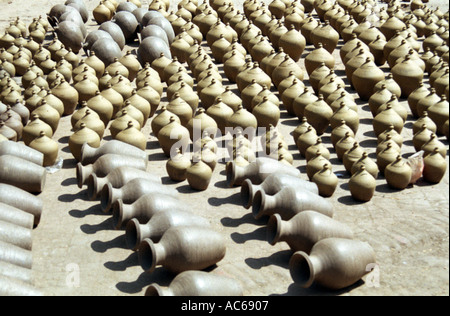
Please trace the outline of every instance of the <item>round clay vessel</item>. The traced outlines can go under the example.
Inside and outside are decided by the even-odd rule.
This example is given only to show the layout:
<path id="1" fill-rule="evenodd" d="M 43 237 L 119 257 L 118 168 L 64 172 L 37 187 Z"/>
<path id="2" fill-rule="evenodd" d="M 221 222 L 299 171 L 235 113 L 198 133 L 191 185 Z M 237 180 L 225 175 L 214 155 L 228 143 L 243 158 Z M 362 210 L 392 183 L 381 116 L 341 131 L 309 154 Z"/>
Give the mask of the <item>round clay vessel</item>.
<path id="1" fill-rule="evenodd" d="M 139 245 L 138 254 L 139 261 L 143 269 L 148 272 L 153 272 L 158 265 L 162 265 L 165 268 L 175 273 L 179 273 L 188 270 L 201 270 L 213 265 L 222 260 L 225 255 L 225 244 L 223 236 L 210 228 L 198 227 L 181 226 L 168 229 L 159 242 L 155 244 L 150 239 L 146 239 Z"/>
<path id="2" fill-rule="evenodd" d="M 212 169 L 205 162 L 197 157 L 196 159 L 194 155 L 194 159 L 191 165 L 187 168 L 186 173 L 186 178 L 190 187 L 194 189 L 199 191 L 203 191 L 207 189 L 210 183 L 212 175 Z"/>
<path id="3" fill-rule="evenodd" d="M 295 283 L 305 288 L 309 288 L 314 283 L 319 284 L 324 287 L 336 290 L 345 288 L 355 283 L 370 271 L 366 268 L 371 264 L 376 264 L 375 252 L 368 243 L 357 240 L 342 238 L 325 238 L 314 245 L 309 254 L 305 252 L 301 251 L 296 252 L 290 259 L 289 266 L 291 276 Z"/>
<path id="4" fill-rule="evenodd" d="M 186 155 L 183 155 L 179 149 L 178 148 L 176 156 L 171 157 L 169 158 L 166 164 L 166 170 L 171 180 L 178 182 L 186 180 L 186 173 L 187 169 L 191 166 L 191 162 L 190 158 Z"/>
<path id="5" fill-rule="evenodd" d="M 323 169 L 315 173 L 312 178 L 311 181 L 315 183 L 319 189 L 319 195 L 325 197 L 329 197 L 333 195 L 337 187 L 338 183 L 338 178 L 333 172 L 329 164 L 324 164 Z"/>
<path id="6" fill-rule="evenodd" d="M 87 128 L 85 124 L 81 124 L 79 129 L 69 137 L 69 148 L 72 154 L 77 161 L 81 161 L 81 148 L 84 143 L 88 143 L 91 147 L 99 147 L 101 139 L 97 133 L 91 129 Z"/>
<path id="7" fill-rule="evenodd" d="M 376 181 L 374 177 L 365 169 L 365 165 L 361 165 L 358 171 L 352 175 L 348 183 L 351 194 L 353 198 L 357 200 L 362 202 L 366 202 L 371 200 L 374 194 L 376 185 Z"/>
<path id="8" fill-rule="evenodd" d="M 393 67 L 391 71 L 393 75 L 394 80 L 399 84 L 402 92 L 402 97 L 406 98 L 415 90 L 418 88 L 423 79 L 424 74 L 421 68 L 413 61 L 407 55 L 402 62 L 397 64 Z"/>
<path id="9" fill-rule="evenodd" d="M 159 285 L 155 283 L 151 284 L 146 290 L 145 295 L 148 296 L 242 296 L 243 294 L 242 288 L 239 281 L 229 277 L 213 273 L 202 271 L 186 271 L 179 274 L 175 277 L 167 288 L 163 288 Z"/>
<path id="10" fill-rule="evenodd" d="M 352 77 L 352 82 L 358 94 L 362 100 L 369 100 L 373 93 L 374 87 L 377 83 L 385 79 L 384 72 L 369 58 L 367 58 L 365 63 L 353 72 Z"/>
<path id="11" fill-rule="evenodd" d="M 396 189 L 401 190 L 406 188 L 409 184 L 411 180 L 412 170 L 409 164 L 399 155 L 393 162 L 386 166 L 384 173 L 387 182 L 390 187 Z"/>
<path id="12" fill-rule="evenodd" d="M 45 167 L 54 165 L 58 157 L 59 147 L 57 142 L 47 136 L 43 130 L 39 137 L 33 140 L 29 145 L 29 147 L 41 152 L 44 156 L 43 166 Z"/>
<path id="13" fill-rule="evenodd" d="M 447 168 L 447 164 L 444 157 L 439 153 L 439 148 L 436 147 L 433 152 L 424 157 L 424 162 L 423 177 L 427 182 L 434 183 L 440 183 L 445 174 Z"/>
<path id="14" fill-rule="evenodd" d="M 323 239 L 336 237 L 349 239 L 353 239 L 353 232 L 347 225 L 340 222 L 320 213 L 313 211 L 304 211 L 296 215 L 289 220 L 282 220 L 279 214 L 275 214 L 271 216 L 267 224 L 267 237 L 269 244 L 274 245 L 279 242 L 286 242 L 293 251 L 303 251 L 309 253 L 315 244 Z"/>
<path id="15" fill-rule="evenodd" d="M 377 180 L 379 171 L 378 166 L 375 161 L 374 161 L 370 158 L 366 152 L 363 152 L 363 153 L 360 158 L 360 159 L 353 163 L 353 164 L 350 171 L 351 175 L 353 175 L 359 171 L 361 166 L 364 165 L 366 171 L 372 175 L 375 180 L 376 178 Z"/>

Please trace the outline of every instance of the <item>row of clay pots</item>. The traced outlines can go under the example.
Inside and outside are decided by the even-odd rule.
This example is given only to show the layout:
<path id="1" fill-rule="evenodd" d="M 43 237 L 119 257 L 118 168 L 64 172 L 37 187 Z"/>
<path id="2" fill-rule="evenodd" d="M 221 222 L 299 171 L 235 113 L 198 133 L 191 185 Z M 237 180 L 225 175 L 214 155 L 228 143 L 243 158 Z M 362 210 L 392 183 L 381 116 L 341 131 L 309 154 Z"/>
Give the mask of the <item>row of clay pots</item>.
<path id="1" fill-rule="evenodd" d="M 88 195 L 92 200 L 99 199 L 103 211 L 112 215 L 115 229 L 125 229 L 126 239 L 128 247 L 138 252 L 139 261 L 143 269 L 148 272 L 153 272 L 159 265 L 179 275 L 173 282 L 187 282 L 182 280 L 187 277 L 193 283 L 197 278 L 216 279 L 214 275 L 205 275 L 199 271 L 193 275 L 181 273 L 190 270 L 202 270 L 216 263 L 222 259 L 225 253 L 225 245 L 222 236 L 218 233 L 211 229 L 210 223 L 205 219 L 192 213 L 190 208 L 179 201 L 177 192 L 162 185 L 160 179 L 146 170 L 147 157 L 143 157 L 146 152 L 128 148 L 132 151 L 123 150 L 127 145 L 115 140 L 111 140 L 98 148 L 93 148 L 88 145 L 83 146 L 82 153 L 83 158 L 87 165 L 79 164 L 77 176 L 83 174 L 88 175 L 88 179 L 85 183 L 88 187 Z M 228 286 L 215 290 L 226 294 L 243 295 L 239 285 L 235 280 L 224 278 Z M 180 293 L 170 293 L 170 288 L 164 290 L 156 284 L 151 284 L 148 295 L 175 295 Z M 217 288 L 217 284 L 211 283 L 211 288 Z M 130 154 L 125 156 L 118 152 Z M 188 287 L 187 291 L 196 289 Z M 192 260 L 185 260 L 188 256 Z M 166 256 L 162 253 L 171 254 Z M 140 167 L 138 161 L 142 163 Z"/>
<path id="2" fill-rule="evenodd" d="M 0 243 L 0 295 L 5 296 L 39 296 L 43 294 L 35 287 L 31 272 L 32 266 L 32 230 L 39 224 L 43 207 L 42 200 L 34 194 L 41 192 L 45 182 L 46 170 L 42 166 L 44 162 L 43 154 L 20 143 L 8 140 L 0 141 Z"/>
<path id="3" fill-rule="evenodd" d="M 370 264 L 375 264 L 375 255 L 373 249 L 366 243 L 353 239 L 353 234 L 350 228 L 344 224 L 332 219 L 333 213 L 331 204 L 318 195 L 319 189 L 316 185 L 299 177 L 298 170 L 270 158 L 264 159 L 259 159 L 245 167 L 236 166 L 232 161 L 227 169 L 227 180 L 230 185 L 241 185 L 241 195 L 245 208 L 252 206 L 252 213 L 255 218 L 269 217 L 267 224 L 267 235 L 268 241 L 272 246 L 279 242 L 286 242 L 294 253 L 291 257 L 289 264 L 290 273 L 295 283 L 307 288 L 314 284 L 319 284 L 331 289 L 341 289 L 353 284 L 370 271 L 366 267 Z M 338 262 L 344 258 L 351 260 L 355 265 L 344 264 Z M 341 271 L 331 274 L 326 271 Z M 322 262 L 322 256 L 328 258 Z M 322 268 L 317 270 L 319 264 Z"/>

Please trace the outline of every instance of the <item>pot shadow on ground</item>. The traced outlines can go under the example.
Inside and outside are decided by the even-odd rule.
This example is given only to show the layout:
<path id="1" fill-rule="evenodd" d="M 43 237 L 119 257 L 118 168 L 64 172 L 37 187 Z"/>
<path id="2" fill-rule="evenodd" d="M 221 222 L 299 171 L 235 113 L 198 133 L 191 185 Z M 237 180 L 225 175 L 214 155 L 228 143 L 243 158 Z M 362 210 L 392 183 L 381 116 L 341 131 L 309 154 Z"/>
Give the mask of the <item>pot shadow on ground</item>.
<path id="1" fill-rule="evenodd" d="M 269 256 L 265 257 L 257 258 L 245 258 L 245 262 L 249 267 L 253 269 L 258 270 L 264 267 L 274 265 L 278 266 L 282 268 L 289 269 L 289 261 L 293 253 L 292 250 L 283 250 L 274 253 Z M 270 246 L 270 244 L 267 245 Z"/>
<path id="2" fill-rule="evenodd" d="M 83 218 L 89 215 L 104 215 L 99 204 L 95 204 L 84 210 L 78 209 L 73 209 L 68 212 L 72 217 L 79 218 Z"/>
<path id="3" fill-rule="evenodd" d="M 126 234 L 123 234 L 109 241 L 103 241 L 97 240 L 91 243 L 91 248 L 95 251 L 99 253 L 104 253 L 110 249 L 116 248 L 121 249 L 129 249 L 126 244 L 125 235 Z"/>
<path id="4" fill-rule="evenodd" d="M 337 201 L 340 203 L 351 206 L 354 205 L 361 205 L 367 203 L 367 202 L 357 200 L 350 194 L 349 195 L 345 195 L 338 198 Z M 340 187 L 344 190 L 350 192 L 349 186 L 347 181 L 347 183 L 343 183 Z"/>
<path id="5" fill-rule="evenodd" d="M 175 275 L 162 267 L 154 269 L 156 270 L 151 273 L 147 272 L 143 272 L 138 276 L 136 280 L 129 282 L 122 281 L 116 284 L 116 288 L 120 291 L 124 293 L 131 294 L 135 294 L 140 292 L 153 283 L 166 287 L 170 285 L 171 281 L 174 279 Z M 134 253 L 129 257 L 129 261 L 135 260 L 137 263 L 137 253 Z"/>
<path id="6" fill-rule="evenodd" d="M 87 189 L 85 189 L 73 194 L 68 193 L 59 195 L 58 197 L 58 201 L 70 203 L 75 201 L 76 200 L 89 201 L 89 199 L 87 193 Z M 69 178 L 62 182 L 68 183 L 72 183 L 74 181 L 73 178 Z M 77 182 L 75 178 L 75 180 L 75 185 Z"/>
<path id="7" fill-rule="evenodd" d="M 266 227 L 260 227 L 249 233 L 241 233 L 235 232 L 231 234 L 230 235 L 231 238 L 235 243 L 239 244 L 243 244 L 249 240 L 253 240 L 266 241 L 266 231 L 267 231 Z"/>
<path id="8" fill-rule="evenodd" d="M 340 296 L 350 292 L 355 289 L 365 284 L 364 280 L 359 280 L 354 284 L 350 286 L 343 289 L 334 291 L 317 284 L 313 284 L 310 288 L 302 288 L 299 284 L 293 283 L 289 285 L 286 293 L 278 294 L 269 294 L 269 296 Z"/>
<path id="9" fill-rule="evenodd" d="M 236 205 L 241 206 L 242 204 L 240 194 L 239 192 L 230 196 L 222 198 L 212 197 L 208 198 L 208 203 L 212 206 L 220 206 L 226 204 Z"/>
<path id="10" fill-rule="evenodd" d="M 245 214 L 241 215 L 243 216 L 239 218 L 225 217 L 221 218 L 220 221 L 224 227 L 239 227 L 240 225 L 247 224 L 252 224 L 257 226 L 261 226 L 266 225 L 267 221 L 267 218 L 255 219 L 252 214 L 250 209 L 249 211 L 244 209 Z"/>

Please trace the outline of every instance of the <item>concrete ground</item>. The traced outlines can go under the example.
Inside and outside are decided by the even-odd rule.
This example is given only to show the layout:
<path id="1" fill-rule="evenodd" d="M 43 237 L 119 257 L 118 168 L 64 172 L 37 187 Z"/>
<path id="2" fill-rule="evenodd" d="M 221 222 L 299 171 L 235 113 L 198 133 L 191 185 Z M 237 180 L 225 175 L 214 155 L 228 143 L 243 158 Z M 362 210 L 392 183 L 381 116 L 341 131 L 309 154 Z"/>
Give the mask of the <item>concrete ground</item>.
<path id="1" fill-rule="evenodd" d="M 225 236 L 227 249 L 225 257 L 209 272 L 229 276 L 241 283 L 245 295 L 347 295 L 351 296 L 420 295 L 449 295 L 449 170 L 439 184 L 433 185 L 421 180 L 402 191 L 391 190 L 383 177 L 378 177 L 375 196 L 368 203 L 359 203 L 352 198 L 348 186 L 349 176 L 336 156 L 329 137 L 329 130 L 323 135 L 323 141 L 330 151 L 333 170 L 339 177 L 339 184 L 333 196 L 329 198 L 335 208 L 335 219 L 351 226 L 356 239 L 368 242 L 375 250 L 378 268 L 368 279 L 342 291 L 334 292 L 315 287 L 306 290 L 293 283 L 288 266 L 292 252 L 285 242 L 271 246 L 266 240 L 266 219 L 255 220 L 250 211 L 241 206 L 240 187 L 228 188 L 225 179 L 225 164 L 219 163 L 214 171 L 211 183 L 206 192 L 193 191 L 186 182 L 174 183 L 168 178 L 165 166 L 167 160 L 151 130 L 150 119 L 142 130 L 148 137 L 147 151 L 149 159 L 148 171 L 162 178 L 162 182 L 180 193 L 180 199 L 192 207 L 194 212 L 208 219 L 214 229 Z M 166 287 L 175 276 L 160 267 L 150 274 L 143 271 L 138 262 L 137 254 L 126 248 L 124 230 L 114 230 L 111 215 L 102 213 L 98 200 L 89 202 L 85 188 L 78 188 L 75 173 L 76 162 L 68 148 L 68 139 L 72 132 L 69 117 L 63 117 L 53 139 L 58 142 L 63 163 L 62 169 L 48 176 L 45 190 L 40 196 L 45 203 L 40 225 L 33 231 L 33 271 L 35 284 L 46 296 L 142 296 L 147 286 L 154 282 Z M 1 1 L 2 9 L 0 13 L 1 29 L 18 15 L 25 20 L 47 12 L 53 4 L 63 2 L 54 0 L 34 0 L 32 5 L 27 1 Z M 377 142 L 372 129 L 372 118 L 366 102 L 358 101 L 361 125 L 356 138 L 373 159 Z M 299 123 L 298 119 L 289 116 L 283 108 L 279 129 L 284 136 L 295 159 L 294 164 L 306 180 L 305 159 L 301 157 L 290 133 Z M 403 139 L 402 156 L 408 157 L 415 152 L 412 143 L 412 125 L 414 120 L 410 114 L 402 132 Z M 338 63 L 336 70 L 339 75 L 345 77 L 342 63 Z M 99 2 L 84 0 L 91 10 Z M 448 11 L 448 2 L 440 2 L 441 10 Z M 87 24 L 90 30 L 97 26 L 90 20 Z M 448 141 L 440 136 L 441 141 L 448 147 Z M 334 55 L 339 62 L 339 51 L 335 50 Z M 308 45 L 304 57 L 313 48 Z M 400 103 L 407 108 L 406 99 Z M 347 90 L 356 96 L 355 90 Z M 111 138 L 106 135 L 104 143 Z"/>

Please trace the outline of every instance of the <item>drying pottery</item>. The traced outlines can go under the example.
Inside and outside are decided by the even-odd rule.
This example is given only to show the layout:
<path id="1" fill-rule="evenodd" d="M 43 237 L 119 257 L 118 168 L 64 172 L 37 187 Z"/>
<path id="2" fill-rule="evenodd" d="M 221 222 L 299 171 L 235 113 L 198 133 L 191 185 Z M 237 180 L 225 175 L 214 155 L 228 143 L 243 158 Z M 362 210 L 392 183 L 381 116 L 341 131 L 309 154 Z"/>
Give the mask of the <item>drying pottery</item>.
<path id="1" fill-rule="evenodd" d="M 15 156 L 3 155 L 0 158 L 0 181 L 3 183 L 15 186 L 25 191 L 32 193 L 41 193 L 45 187 L 46 175 L 46 169 L 32 162 Z"/>
<path id="2" fill-rule="evenodd" d="M 25 212 L 33 215 L 34 219 L 34 226 L 37 226 L 39 223 L 43 208 L 43 204 L 41 199 L 33 194 L 26 191 L 15 186 L 7 184 L 0 183 L 0 203 L 2 203 L 19 209 Z"/>

